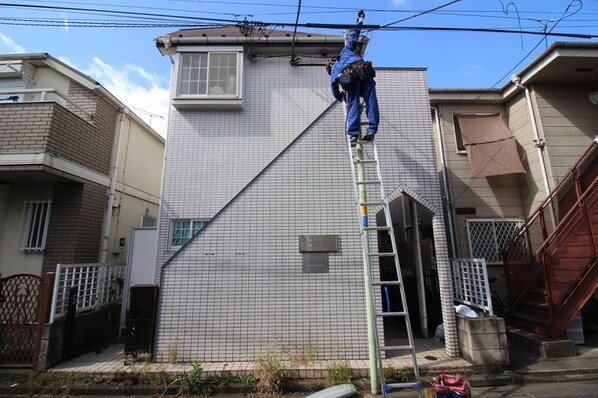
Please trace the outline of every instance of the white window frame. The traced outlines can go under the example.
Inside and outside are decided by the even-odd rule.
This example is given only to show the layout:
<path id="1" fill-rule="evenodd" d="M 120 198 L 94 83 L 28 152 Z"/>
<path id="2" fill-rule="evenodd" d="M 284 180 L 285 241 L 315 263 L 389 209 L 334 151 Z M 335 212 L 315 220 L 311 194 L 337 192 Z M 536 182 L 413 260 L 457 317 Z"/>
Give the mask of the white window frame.
<path id="1" fill-rule="evenodd" d="M 191 239 L 193 235 L 203 228 L 208 222 L 210 220 L 200 219 L 172 219 L 170 223 L 169 244 L 169 248 L 172 250 L 177 250 L 181 248 L 187 241 Z M 174 236 L 176 232 L 181 230 L 177 227 L 177 223 L 184 223 L 186 222 L 190 223 L 189 228 L 181 231 L 185 233 L 185 235 L 178 236 Z M 174 239 L 179 239 L 182 241 L 174 243 Z"/>
<path id="2" fill-rule="evenodd" d="M 243 47 L 215 47 L 211 48 L 201 47 L 182 48 L 178 53 L 176 71 L 176 83 L 173 88 L 173 105 L 177 108 L 210 108 L 214 109 L 233 108 L 242 108 L 243 68 Z M 223 55 L 236 57 L 236 68 L 234 76 L 227 72 L 224 77 L 216 76 L 218 71 L 226 68 L 212 65 L 212 61 Z M 204 82 L 206 91 L 195 93 L 182 92 L 181 88 L 184 83 L 189 84 Z M 186 60 L 192 57 L 205 57 L 205 65 L 198 64 L 193 67 L 188 66 Z M 227 93 L 226 81 L 230 78 L 234 78 L 236 83 L 234 93 Z"/>
<path id="3" fill-rule="evenodd" d="M 52 199 L 31 199 L 24 202 L 24 203 L 19 235 L 18 250 L 26 252 L 40 252 L 45 251 L 52 204 Z"/>
<path id="4" fill-rule="evenodd" d="M 502 233 L 504 229 L 500 224 L 513 224 L 509 229 L 514 233 L 524 224 L 524 219 L 504 219 L 466 219 L 466 225 L 470 256 L 474 258 L 485 258 L 487 265 L 502 265 L 503 263 L 500 258 L 499 251 L 503 245 L 507 243 L 513 235 L 505 236 Z M 480 229 L 473 228 L 475 223 L 486 223 L 489 234 L 486 234 L 482 237 L 487 239 L 488 235 L 492 235 L 492 241 L 485 239 L 479 239 L 475 235 L 475 231 Z M 480 241 L 482 246 L 480 249 Z"/>

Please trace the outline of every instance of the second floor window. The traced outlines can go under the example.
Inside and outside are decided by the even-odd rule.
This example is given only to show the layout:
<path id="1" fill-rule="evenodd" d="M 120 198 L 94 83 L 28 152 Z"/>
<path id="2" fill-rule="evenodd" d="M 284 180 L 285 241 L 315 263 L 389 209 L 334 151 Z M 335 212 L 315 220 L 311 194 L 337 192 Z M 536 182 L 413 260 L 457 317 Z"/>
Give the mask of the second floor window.
<path id="1" fill-rule="evenodd" d="M 180 58 L 178 79 L 177 96 L 233 97 L 239 97 L 238 76 L 238 61 L 239 53 L 235 52 L 206 52 L 204 53 L 182 53 Z"/>

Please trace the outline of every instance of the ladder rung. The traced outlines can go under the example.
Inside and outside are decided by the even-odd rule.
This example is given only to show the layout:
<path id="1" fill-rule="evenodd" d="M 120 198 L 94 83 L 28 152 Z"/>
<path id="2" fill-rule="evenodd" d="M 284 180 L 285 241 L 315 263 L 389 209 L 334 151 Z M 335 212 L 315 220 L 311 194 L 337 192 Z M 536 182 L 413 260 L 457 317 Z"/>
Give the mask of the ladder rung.
<path id="1" fill-rule="evenodd" d="M 375 282 L 372 282 L 372 285 L 379 286 L 395 286 L 400 285 L 403 283 L 400 281 L 379 281 Z"/>
<path id="2" fill-rule="evenodd" d="M 382 346 L 378 348 L 382 351 L 386 351 L 411 350 L 414 348 L 412 345 L 401 345 L 399 346 Z"/>
<path id="3" fill-rule="evenodd" d="M 393 252 L 372 252 L 368 254 L 370 255 L 368 256 L 379 257 L 394 257 L 395 253 Z"/>
<path id="4" fill-rule="evenodd" d="M 381 227 L 375 226 L 377 227 L 364 227 L 363 229 L 366 231 L 375 231 L 373 230 L 379 231 L 390 230 L 390 228 L 385 226 L 379 226 Z"/>
<path id="5" fill-rule="evenodd" d="M 405 312 L 376 312 L 376 316 L 385 317 L 394 317 L 403 316 L 407 316 L 407 313 Z"/>
<path id="6" fill-rule="evenodd" d="M 408 388 L 412 388 L 417 390 L 421 390 L 421 386 L 420 383 L 416 382 L 407 382 L 405 383 L 389 383 L 384 386 L 393 389 Z"/>
<path id="7" fill-rule="evenodd" d="M 377 163 L 376 160 L 359 160 L 355 159 L 352 161 L 356 164 L 373 164 Z"/>
<path id="8" fill-rule="evenodd" d="M 360 206 L 364 205 L 369 206 L 374 206 L 385 205 L 385 202 L 360 202 L 359 204 Z"/>
<path id="9" fill-rule="evenodd" d="M 379 184 L 381 183 L 377 180 L 368 180 L 364 181 L 357 181 L 357 184 L 360 185 L 374 185 Z"/>

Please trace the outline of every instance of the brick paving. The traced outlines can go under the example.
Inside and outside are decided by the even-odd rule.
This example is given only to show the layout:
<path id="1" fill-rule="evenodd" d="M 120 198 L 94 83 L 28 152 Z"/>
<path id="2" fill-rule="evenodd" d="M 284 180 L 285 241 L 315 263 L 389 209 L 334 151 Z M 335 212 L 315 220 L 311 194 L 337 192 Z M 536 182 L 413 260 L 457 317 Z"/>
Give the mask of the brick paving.
<path id="1" fill-rule="evenodd" d="M 125 358 L 123 344 L 117 344 L 104 349 L 100 354 L 88 353 L 61 364 L 49 370 L 51 372 L 64 372 L 83 373 L 100 376 L 104 376 L 116 373 L 141 371 L 148 372 L 187 373 L 193 369 L 191 364 L 152 363 L 148 361 L 136 361 L 132 358 Z M 472 364 L 459 357 L 449 357 L 446 353 L 444 342 L 431 339 L 415 339 L 417 359 L 421 374 L 453 373 L 472 369 Z M 256 364 L 248 360 L 247 362 L 234 362 L 202 363 L 202 373 L 206 375 L 216 375 L 226 370 L 236 375 L 251 374 Z M 315 378 L 323 378 L 332 361 L 312 361 L 305 365 L 288 362 L 286 368 L 298 372 L 298 377 Z M 383 361 L 385 367 L 391 367 L 395 369 L 411 368 L 411 354 L 393 355 Z M 367 377 L 369 373 L 369 360 L 346 360 L 355 377 Z"/>

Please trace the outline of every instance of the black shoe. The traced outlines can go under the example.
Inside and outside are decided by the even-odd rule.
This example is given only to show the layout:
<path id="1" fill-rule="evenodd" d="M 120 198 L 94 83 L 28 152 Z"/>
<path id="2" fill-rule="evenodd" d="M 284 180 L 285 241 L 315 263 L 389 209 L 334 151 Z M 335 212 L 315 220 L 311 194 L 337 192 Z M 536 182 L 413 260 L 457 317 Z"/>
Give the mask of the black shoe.
<path id="1" fill-rule="evenodd" d="M 362 141 L 373 141 L 375 137 L 375 133 L 369 133 L 362 137 Z"/>
<path id="2" fill-rule="evenodd" d="M 358 140 L 358 137 L 356 136 L 349 136 L 349 141 L 351 145 L 351 146 L 355 146 Z"/>

